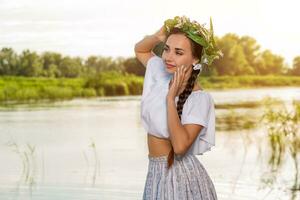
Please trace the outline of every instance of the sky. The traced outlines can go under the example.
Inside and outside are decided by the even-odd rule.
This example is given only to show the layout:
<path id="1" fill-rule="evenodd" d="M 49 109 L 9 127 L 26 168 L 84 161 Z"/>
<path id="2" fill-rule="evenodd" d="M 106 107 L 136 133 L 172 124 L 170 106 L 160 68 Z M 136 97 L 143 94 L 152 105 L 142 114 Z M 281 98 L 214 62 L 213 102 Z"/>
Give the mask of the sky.
<path id="1" fill-rule="evenodd" d="M 26 48 L 37 52 L 52 51 L 59 52 L 65 55 L 87 57 L 91 55 L 118 57 L 134 57 L 134 45 L 146 35 L 154 34 L 163 24 L 166 19 L 184 15 L 203 24 L 209 24 L 209 16 L 213 19 L 215 36 L 222 36 L 228 33 L 234 33 L 240 36 L 247 35 L 256 39 L 262 50 L 269 49 L 274 53 L 283 56 L 288 64 L 292 64 L 293 57 L 300 55 L 300 27 L 297 22 L 300 17 L 299 9 L 300 5 L 296 0 L 205 0 L 126 0 L 112 0 L 106 1 L 97 0 L 0 0 L 0 47 L 11 47 L 19 53 Z"/>

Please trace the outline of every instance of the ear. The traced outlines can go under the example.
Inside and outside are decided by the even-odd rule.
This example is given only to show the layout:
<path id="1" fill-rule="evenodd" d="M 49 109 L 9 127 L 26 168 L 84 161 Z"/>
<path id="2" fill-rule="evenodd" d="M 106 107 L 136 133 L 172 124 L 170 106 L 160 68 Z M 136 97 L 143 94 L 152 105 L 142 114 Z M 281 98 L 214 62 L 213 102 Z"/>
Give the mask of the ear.
<path id="1" fill-rule="evenodd" d="M 196 64 L 200 62 L 201 61 L 197 58 L 194 58 L 193 60 L 193 64 Z"/>

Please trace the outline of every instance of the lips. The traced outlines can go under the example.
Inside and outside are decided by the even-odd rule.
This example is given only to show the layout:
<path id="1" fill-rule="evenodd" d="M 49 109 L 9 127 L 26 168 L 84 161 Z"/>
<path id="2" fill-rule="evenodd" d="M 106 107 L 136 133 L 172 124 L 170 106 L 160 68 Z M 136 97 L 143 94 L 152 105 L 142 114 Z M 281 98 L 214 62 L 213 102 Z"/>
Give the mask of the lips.
<path id="1" fill-rule="evenodd" d="M 167 68 L 173 68 L 177 66 L 166 63 Z"/>

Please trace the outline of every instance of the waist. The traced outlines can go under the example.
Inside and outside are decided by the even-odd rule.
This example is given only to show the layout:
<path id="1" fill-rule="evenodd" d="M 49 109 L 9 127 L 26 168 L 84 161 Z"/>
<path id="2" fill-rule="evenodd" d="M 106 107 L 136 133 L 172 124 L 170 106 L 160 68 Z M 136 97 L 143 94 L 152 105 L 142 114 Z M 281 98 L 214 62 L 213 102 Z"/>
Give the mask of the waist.
<path id="1" fill-rule="evenodd" d="M 170 140 L 165 138 L 159 138 L 155 136 L 148 134 L 147 133 L 148 137 L 148 144 L 149 156 L 154 157 L 163 156 L 167 156 L 171 150 L 172 149 L 172 145 Z"/>

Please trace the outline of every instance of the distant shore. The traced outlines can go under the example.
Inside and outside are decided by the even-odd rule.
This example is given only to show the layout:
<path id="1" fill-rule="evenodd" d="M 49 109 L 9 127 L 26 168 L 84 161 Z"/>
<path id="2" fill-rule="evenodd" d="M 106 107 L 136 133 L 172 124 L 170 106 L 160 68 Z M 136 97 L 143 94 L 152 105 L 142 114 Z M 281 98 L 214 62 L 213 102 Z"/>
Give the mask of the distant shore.
<path id="1" fill-rule="evenodd" d="M 8 76 L 0 76 L 0 103 L 15 102 L 21 102 L 45 100 L 63 100 L 75 98 L 85 98 L 101 96 L 115 96 L 138 95 L 142 95 L 143 81 L 143 77 L 137 76 L 130 74 L 106 73 L 96 77 L 80 78 L 58 78 L 30 77 Z M 198 78 L 200 84 L 202 88 L 211 90 L 238 89 L 246 88 L 269 87 L 300 86 L 300 76 L 281 76 L 269 75 L 267 76 L 220 76 L 206 77 L 202 76 Z"/>

